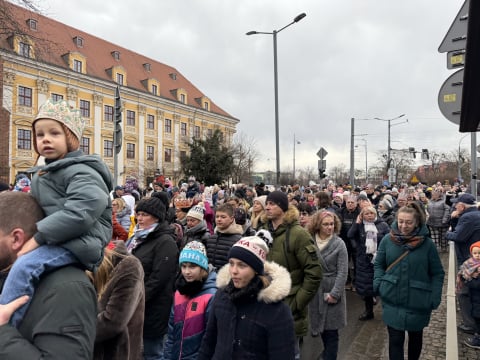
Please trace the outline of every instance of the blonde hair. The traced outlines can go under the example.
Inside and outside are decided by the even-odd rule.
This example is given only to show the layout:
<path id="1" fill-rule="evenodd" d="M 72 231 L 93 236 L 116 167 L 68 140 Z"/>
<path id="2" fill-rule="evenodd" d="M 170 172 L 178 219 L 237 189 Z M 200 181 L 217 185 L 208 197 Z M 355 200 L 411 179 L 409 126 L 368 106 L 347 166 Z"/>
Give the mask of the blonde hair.
<path id="1" fill-rule="evenodd" d="M 321 227 L 323 220 L 327 217 L 332 217 L 334 221 L 334 233 L 339 235 L 341 228 L 341 221 L 338 216 L 334 213 L 330 211 L 326 210 L 320 210 L 315 213 L 311 216 L 309 224 L 308 229 L 311 234 L 315 234 L 320 233 Z"/>
<path id="2" fill-rule="evenodd" d="M 123 259 L 129 255 L 119 253 L 117 251 L 106 248 L 104 257 L 96 272 L 94 273 L 87 271 L 87 275 L 92 282 L 97 292 L 97 300 L 100 300 L 105 290 L 106 286 L 110 279 L 112 275 L 113 270 L 115 266 L 114 261 L 114 257 L 119 257 Z"/>
<path id="3" fill-rule="evenodd" d="M 115 203 L 119 204 L 118 205 L 118 209 L 115 211 L 119 212 L 123 210 L 126 206 L 125 200 L 123 198 L 119 197 L 112 200 L 112 204 Z"/>

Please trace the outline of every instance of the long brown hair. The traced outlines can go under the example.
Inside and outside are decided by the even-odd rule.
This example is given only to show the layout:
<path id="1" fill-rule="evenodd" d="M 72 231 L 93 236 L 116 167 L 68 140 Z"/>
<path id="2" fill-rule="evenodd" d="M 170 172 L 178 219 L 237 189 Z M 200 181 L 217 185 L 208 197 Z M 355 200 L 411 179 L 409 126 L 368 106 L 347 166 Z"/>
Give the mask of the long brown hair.
<path id="1" fill-rule="evenodd" d="M 100 300 L 104 292 L 106 285 L 109 281 L 112 275 L 112 273 L 116 265 L 115 258 L 117 257 L 122 259 L 130 255 L 122 254 L 112 249 L 106 248 L 103 260 L 95 273 L 87 271 L 88 276 L 92 282 L 97 292 L 97 300 Z"/>

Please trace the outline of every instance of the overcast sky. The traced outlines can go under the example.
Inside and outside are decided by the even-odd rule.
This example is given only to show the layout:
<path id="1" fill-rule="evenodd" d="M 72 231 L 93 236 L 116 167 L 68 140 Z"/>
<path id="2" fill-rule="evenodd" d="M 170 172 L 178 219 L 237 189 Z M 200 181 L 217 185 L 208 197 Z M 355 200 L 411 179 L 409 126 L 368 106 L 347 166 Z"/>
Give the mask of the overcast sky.
<path id="1" fill-rule="evenodd" d="M 350 167 L 350 119 L 394 118 L 405 113 L 403 118 L 392 122 L 391 135 L 393 149 L 413 147 L 438 152 L 447 152 L 457 150 L 463 134 L 459 133 L 458 126 L 445 119 L 438 109 L 437 97 L 441 85 L 453 71 L 446 68 L 446 54 L 440 54 L 437 50 L 464 0 L 338 0 L 334 1 L 316 0 L 104 0 L 65 1 L 61 0 L 39 0 L 45 15 L 174 67 L 220 107 L 240 120 L 238 132 L 255 139 L 262 161 L 256 170 L 275 170 L 275 137 L 272 35 L 244 35 L 251 30 L 269 32 L 287 25 L 296 15 L 305 12 L 307 17 L 277 34 L 278 60 L 280 147 L 281 171 L 292 169 L 294 136 L 301 143 L 296 145 L 296 168 L 317 167 L 317 151 L 322 147 L 327 150 L 327 169 L 340 164 Z M 355 157 L 356 168 L 363 169 L 365 162 L 365 143 L 359 139 L 364 138 L 367 144 L 369 165 L 375 163 L 381 150 L 386 154 L 388 129 L 387 122 L 375 121 L 356 121 L 355 134 L 368 134 L 354 137 L 359 147 Z M 470 142 L 468 136 L 460 143 L 469 150 Z"/>

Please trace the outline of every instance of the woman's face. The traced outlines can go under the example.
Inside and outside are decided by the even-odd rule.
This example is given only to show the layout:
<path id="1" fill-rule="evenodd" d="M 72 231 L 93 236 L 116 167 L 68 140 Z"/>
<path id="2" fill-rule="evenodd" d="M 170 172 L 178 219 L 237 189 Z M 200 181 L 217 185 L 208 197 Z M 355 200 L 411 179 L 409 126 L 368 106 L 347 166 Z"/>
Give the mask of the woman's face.
<path id="1" fill-rule="evenodd" d="M 234 221 L 234 217 L 224 212 L 220 212 L 218 211 L 217 210 L 215 219 L 216 225 L 218 229 L 223 230 L 227 229 L 233 222 Z"/>
<path id="2" fill-rule="evenodd" d="M 368 222 L 374 222 L 375 218 L 375 213 L 374 213 L 371 211 L 364 211 L 363 214 L 363 219 Z"/>
<path id="3" fill-rule="evenodd" d="M 299 213 L 299 222 L 302 227 L 306 227 L 309 224 L 310 220 L 310 216 L 308 212 L 304 211 L 303 211 Z"/>
<path id="4" fill-rule="evenodd" d="M 187 282 L 189 282 L 198 281 L 202 279 L 202 268 L 199 266 L 195 264 L 187 262 L 181 264 L 181 271 L 183 276 Z"/>
<path id="5" fill-rule="evenodd" d="M 260 202 L 258 201 L 254 201 L 253 206 L 253 211 L 256 213 L 262 212 L 263 208 Z"/>
<path id="6" fill-rule="evenodd" d="M 141 211 L 140 211 L 136 213 L 137 224 L 138 224 L 139 229 L 144 229 L 157 222 L 159 222 L 157 218 L 145 212 Z"/>
<path id="7" fill-rule="evenodd" d="M 332 216 L 327 216 L 321 221 L 320 230 L 320 237 L 324 238 L 332 235 L 334 231 L 334 217 Z"/>
<path id="8" fill-rule="evenodd" d="M 229 272 L 235 288 L 243 288 L 248 285 L 255 275 L 255 272 L 252 267 L 251 267 L 242 261 L 238 259 L 234 258 L 229 258 Z"/>
<path id="9" fill-rule="evenodd" d="M 402 236 L 403 235 L 410 235 L 416 227 L 417 225 L 413 214 L 404 212 L 399 212 L 398 215 L 397 220 L 398 228 Z"/>
<path id="10" fill-rule="evenodd" d="M 200 224 L 201 220 L 195 218 L 190 216 L 187 216 L 186 223 L 188 229 L 192 228 L 197 225 Z"/>

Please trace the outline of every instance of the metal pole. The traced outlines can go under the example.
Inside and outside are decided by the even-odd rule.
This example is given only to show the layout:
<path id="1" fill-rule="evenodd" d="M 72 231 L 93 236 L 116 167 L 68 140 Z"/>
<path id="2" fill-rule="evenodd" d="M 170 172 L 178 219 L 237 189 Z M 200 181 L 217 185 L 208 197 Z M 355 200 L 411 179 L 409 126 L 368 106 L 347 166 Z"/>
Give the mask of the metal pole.
<path id="1" fill-rule="evenodd" d="M 388 141 L 387 158 L 387 174 L 390 167 L 391 157 L 391 120 L 388 120 Z"/>
<path id="2" fill-rule="evenodd" d="M 293 183 L 295 183 L 295 149 L 296 143 L 295 134 L 294 132 L 294 136 L 293 151 Z"/>
<path id="3" fill-rule="evenodd" d="M 350 158 L 350 184 L 352 187 L 353 190 L 354 186 L 354 118 L 351 118 L 351 139 Z"/>
<path id="4" fill-rule="evenodd" d="M 276 150 L 276 185 L 280 185 L 280 165 L 279 142 L 279 115 L 278 92 L 278 79 L 277 56 L 277 31 L 273 29 L 273 38 L 274 60 L 274 82 L 275 104 L 275 128 Z"/>
<path id="5" fill-rule="evenodd" d="M 367 151 L 367 142 L 364 138 L 365 146 L 365 174 L 366 184 L 368 184 L 368 168 Z"/>
<path id="6" fill-rule="evenodd" d="M 477 147 L 476 132 L 472 132 L 471 135 L 471 194 L 477 198 Z"/>

